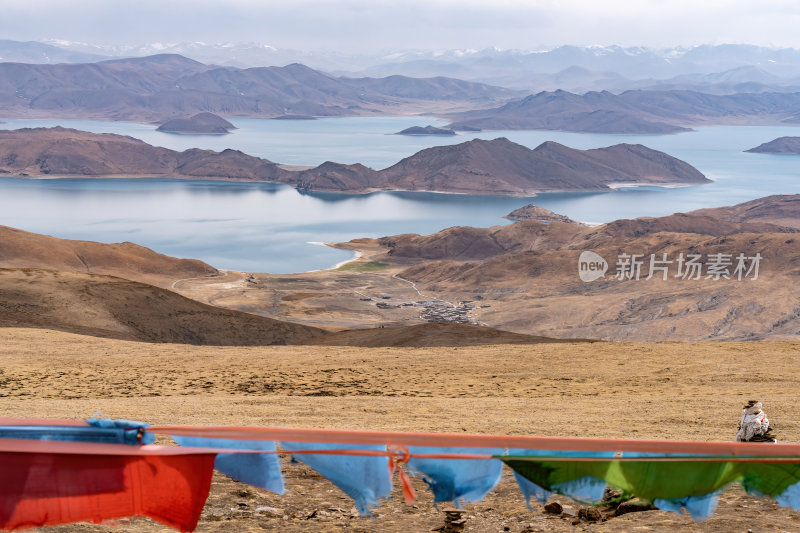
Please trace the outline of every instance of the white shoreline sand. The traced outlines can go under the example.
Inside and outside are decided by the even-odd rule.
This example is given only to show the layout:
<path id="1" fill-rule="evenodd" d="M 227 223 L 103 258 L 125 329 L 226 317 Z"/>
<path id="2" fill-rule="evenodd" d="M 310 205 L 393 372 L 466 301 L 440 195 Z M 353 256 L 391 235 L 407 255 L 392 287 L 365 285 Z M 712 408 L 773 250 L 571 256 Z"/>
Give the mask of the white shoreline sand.
<path id="1" fill-rule="evenodd" d="M 337 269 L 346 264 L 357 260 L 363 256 L 363 253 L 359 251 L 354 251 L 354 254 L 352 258 L 336 263 L 335 265 L 329 268 L 323 269 L 318 269 L 307 271 L 305 272 L 317 272 L 329 270 L 333 270 Z M 315 241 L 308 241 L 305 243 L 313 245 L 333 247 L 330 243 L 321 242 Z"/>
<path id="2" fill-rule="evenodd" d="M 359 251 L 354 251 L 354 256 L 350 259 L 345 260 L 338 263 L 331 268 L 331 270 L 333 270 L 337 269 L 346 264 L 357 260 L 363 256 L 363 253 Z"/>
<path id="3" fill-rule="evenodd" d="M 622 182 L 617 183 L 608 183 L 607 186 L 614 190 L 626 188 L 645 187 L 656 187 L 668 189 L 683 188 L 699 185 L 703 185 L 700 183 L 648 183 L 644 182 L 640 183 Z"/>

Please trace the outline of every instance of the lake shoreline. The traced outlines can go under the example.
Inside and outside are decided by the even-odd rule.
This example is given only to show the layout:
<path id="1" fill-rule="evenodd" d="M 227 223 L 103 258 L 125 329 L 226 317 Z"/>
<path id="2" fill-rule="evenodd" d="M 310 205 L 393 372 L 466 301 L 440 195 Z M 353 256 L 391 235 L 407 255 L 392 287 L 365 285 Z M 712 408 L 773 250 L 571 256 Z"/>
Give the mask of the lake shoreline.
<path id="1" fill-rule="evenodd" d="M 561 190 L 556 189 L 516 194 L 492 193 L 491 191 L 465 192 L 438 190 L 375 188 L 346 191 L 314 190 L 308 191 L 304 190 L 300 193 L 306 195 L 322 194 L 329 195 L 356 196 L 366 196 L 378 193 L 420 193 L 450 195 L 477 196 L 490 196 L 510 198 L 534 198 L 546 194 L 598 194 L 609 193 L 624 189 L 634 189 L 640 187 L 653 187 L 667 189 L 685 188 L 706 185 L 702 183 L 674 183 L 668 184 L 656 182 L 608 183 L 608 189 L 587 189 L 583 190 L 565 189 Z M 191 182 L 262 184 L 287 187 L 298 190 L 295 186 L 277 181 L 257 180 L 241 178 L 184 176 L 167 174 L 161 175 L 141 174 L 127 174 L 96 176 L 78 175 L 43 175 L 29 176 L 0 174 L 0 179 L 28 180 L 32 181 L 55 180 L 87 180 L 92 181 L 113 180 L 141 180 Z M 294 166 L 300 171 L 305 168 Z M 289 165 L 280 165 L 285 168 Z"/>
<path id="2" fill-rule="evenodd" d="M 583 150 L 621 142 L 642 143 L 688 162 L 714 181 L 701 187 L 670 188 L 641 186 L 589 192 L 545 193 L 523 197 L 413 191 L 377 191 L 365 194 L 314 192 L 301 194 L 291 186 L 258 181 L 233 181 L 149 176 L 102 178 L 40 176 L 23 178 L 0 177 L 0 224 L 58 237 L 103 242 L 133 241 L 174 257 L 196 257 L 218 268 L 251 272 L 291 273 L 328 268 L 349 256 L 325 247 L 306 246 L 307 241 L 344 242 L 361 237 L 378 237 L 405 233 L 430 234 L 452 226 L 492 227 L 511 223 L 502 217 L 530 202 L 578 221 L 600 224 L 618 219 L 668 215 L 677 212 L 742 203 L 765 195 L 797 193 L 797 159 L 754 155 L 741 150 L 796 131 L 796 126 L 779 128 L 738 126 L 701 128 L 685 135 L 643 137 L 539 132 L 466 133 L 451 142 L 504 135 L 514 142 L 533 148 L 548 139 Z M 420 117 L 382 118 L 336 118 L 302 122 L 234 119 L 237 134 L 220 138 L 172 135 L 156 132 L 155 127 L 121 122 L 61 121 L 63 127 L 133 136 L 153 145 L 179 150 L 195 147 L 218 151 L 231 148 L 290 165 L 314 166 L 327 161 L 359 161 L 374 168 L 383 168 L 428 146 L 447 144 L 449 139 L 385 135 L 418 123 Z M 46 121 L 8 122 L 3 128 L 57 125 Z"/>

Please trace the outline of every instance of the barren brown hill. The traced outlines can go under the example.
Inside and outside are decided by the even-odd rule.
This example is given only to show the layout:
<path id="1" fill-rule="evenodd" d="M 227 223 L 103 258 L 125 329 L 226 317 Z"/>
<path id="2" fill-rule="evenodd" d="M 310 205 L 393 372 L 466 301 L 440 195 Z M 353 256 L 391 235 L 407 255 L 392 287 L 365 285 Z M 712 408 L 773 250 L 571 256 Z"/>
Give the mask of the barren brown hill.
<path id="1" fill-rule="evenodd" d="M 110 244 L 104 244 L 88 241 L 67 240 L 28 232 L 0 225 L 0 268 L 28 268 L 92 274 L 103 274 L 166 287 L 177 279 L 214 276 L 218 272 L 215 268 L 198 260 L 175 258 L 157 253 L 147 248 L 129 242 Z"/>
<path id="2" fill-rule="evenodd" d="M 187 134 L 229 134 L 231 129 L 237 129 L 233 124 L 213 113 L 203 112 L 184 118 L 175 118 L 168 120 L 160 125 L 156 130 L 165 132 Z"/>
<path id="3" fill-rule="evenodd" d="M 711 181 L 689 164 L 662 152 L 648 148 L 640 144 L 617 144 L 612 146 L 581 151 L 570 148 L 554 142 L 546 142 L 535 149 L 538 154 L 563 164 L 574 170 L 594 174 L 602 179 L 604 186 L 616 183 L 671 184 L 698 184 L 707 183 Z"/>
<path id="4" fill-rule="evenodd" d="M 691 212 L 690 214 L 702 215 L 734 222 L 764 223 L 800 229 L 800 195 L 774 195 L 742 203 L 734 206 L 702 209 Z"/>
<path id="5" fill-rule="evenodd" d="M 797 228 L 758 221 L 735 222 L 691 213 L 655 218 L 619 220 L 595 228 L 558 222 L 544 223 L 531 220 L 493 228 L 454 227 L 428 236 L 408 235 L 351 241 L 347 247 L 363 251 L 369 260 L 387 264 L 396 279 L 406 280 L 426 298 L 447 302 L 473 302 L 469 320 L 505 330 L 541 336 L 625 340 L 676 340 L 797 338 L 800 334 L 800 288 L 800 241 Z M 579 256 L 589 250 L 603 257 L 605 272 L 596 281 L 586 282 L 579 277 Z M 635 271 L 622 266 L 633 257 L 638 262 Z M 690 272 L 686 263 L 691 256 L 698 266 Z M 777 200 L 768 199 L 751 205 L 770 205 Z M 780 220 L 791 221 L 788 210 Z"/>
<path id="6" fill-rule="evenodd" d="M 214 151 L 194 149 L 179 152 L 150 145 L 134 138 L 113 134 L 97 134 L 59 127 L 0 131 L 0 175 L 31 177 L 40 176 L 83 176 L 87 177 L 144 176 L 153 177 L 166 176 L 180 178 L 208 178 L 250 181 L 275 181 L 288 173 L 270 161 L 247 155 L 235 150 Z"/>
<path id="7" fill-rule="evenodd" d="M 771 141 L 750 149 L 745 152 L 758 153 L 785 154 L 800 154 L 800 137 L 781 137 Z"/>
<path id="8" fill-rule="evenodd" d="M 507 225 L 482 228 L 463 226 L 452 227 L 430 235 L 404 234 L 371 240 L 358 239 L 350 248 L 377 246 L 387 257 L 397 262 L 441 259 L 463 261 L 481 260 L 511 252 L 530 251 L 541 252 L 565 248 L 586 247 L 605 244 L 610 240 L 635 238 L 660 233 L 696 234 L 716 237 L 746 233 L 798 233 L 795 228 L 759 222 L 732 222 L 708 216 L 678 213 L 664 217 L 644 217 L 630 220 L 622 219 L 595 227 L 589 227 L 573 221 L 565 222 L 558 221 L 546 222 L 535 219 L 522 221 Z"/>
<path id="9" fill-rule="evenodd" d="M 792 235 L 769 233 L 759 234 L 745 233 L 719 237 L 661 232 L 633 238 L 606 238 L 593 243 L 591 247 L 578 246 L 542 252 L 526 251 L 507 253 L 479 262 L 438 261 L 421 263 L 398 274 L 428 294 L 451 300 L 479 298 L 491 307 L 477 315 L 481 322 L 498 328 L 531 334 L 559 337 L 597 338 L 611 340 L 674 340 L 795 338 L 800 335 L 800 311 L 797 306 L 800 293 L 797 282 L 800 277 L 800 239 Z M 585 284 L 578 276 L 579 255 L 587 249 L 599 254 L 609 265 L 602 279 Z M 621 254 L 638 254 L 642 263 L 639 275 L 617 277 L 619 258 Z M 758 279 L 744 272 L 739 280 L 735 270 L 739 253 L 748 258 L 760 256 Z M 693 275 L 682 278 L 678 258 L 698 255 L 703 266 L 698 279 Z M 728 254 L 730 265 L 725 268 L 725 277 L 713 278 L 707 268 L 714 254 Z M 666 274 L 658 269 L 649 280 L 649 266 L 664 258 L 668 261 Z M 753 259 L 748 259 L 745 264 L 749 270 Z"/>
<path id="10" fill-rule="evenodd" d="M 413 260 L 412 261 L 445 259 L 462 261 L 467 260 L 480 260 L 514 251 L 533 250 L 541 251 L 555 249 L 568 245 L 586 228 L 576 223 L 524 221 L 518 223 L 486 228 L 477 228 L 466 226 L 452 227 L 430 235 L 405 234 L 377 239 L 374 242 L 383 249 L 386 255 L 396 261 Z M 361 247 L 366 243 L 362 241 Z"/>
<path id="11" fill-rule="evenodd" d="M 297 189 L 305 191 L 318 191 L 351 192 L 359 193 L 379 189 L 387 188 L 387 183 L 379 172 L 360 164 L 347 165 L 328 161 L 314 168 L 298 172 L 292 179 Z"/>
<path id="12" fill-rule="evenodd" d="M 0 131 L 0 175 L 28 177 L 59 176 L 110 177 L 114 176 L 191 178 L 248 181 L 262 181 L 289 184 L 301 190 L 351 193 L 366 193 L 378 190 L 412 190 L 517 195 L 526 195 L 547 191 L 592 191 L 607 190 L 616 183 L 697 184 L 709 181 L 693 167 L 666 154 L 638 145 L 622 145 L 583 151 L 548 142 L 532 150 L 503 138 L 491 141 L 475 140 L 452 146 L 435 147 L 421 151 L 384 170 L 376 171 L 359 164 L 347 165 L 331 162 L 303 171 L 289 171 L 270 161 L 229 149 L 221 152 L 193 149 L 180 152 L 152 146 L 133 138 L 112 134 L 97 134 L 58 127 Z"/>
<path id="13" fill-rule="evenodd" d="M 594 150 L 577 150 L 552 142 L 546 142 L 532 150 L 503 138 L 488 141 L 478 139 L 452 146 L 435 147 L 423 150 L 382 171 L 381 175 L 396 189 L 442 191 L 515 195 L 528 195 L 546 191 L 576 191 L 607 190 L 616 183 L 701 184 L 709 181 L 698 171 L 686 163 L 660 152 L 638 145 L 622 144 Z"/>
<path id="14" fill-rule="evenodd" d="M 171 291 L 140 283 L 109 276 L 69 272 L 27 269 L 0 269 L 0 327 L 20 327 L 49 329 L 117 339 L 188 344 L 245 346 L 280 344 L 289 344 L 324 334 L 320 329 L 275 320 L 245 313 L 213 307 L 186 298 Z"/>
<path id="15" fill-rule="evenodd" d="M 481 326 L 447 323 L 429 323 L 412 326 L 387 328 L 374 328 L 355 330 L 348 330 L 312 338 L 300 343 L 310 345 L 377 347 L 433 347 L 456 346 L 472 346 L 496 344 L 533 344 L 559 342 L 575 342 L 538 336 L 527 335 Z"/>
<path id="16" fill-rule="evenodd" d="M 643 217 L 635 219 L 620 219 L 594 228 L 586 229 L 570 246 L 590 246 L 603 243 L 610 239 L 642 237 L 658 233 L 698 234 L 718 237 L 746 233 L 798 233 L 798 229 L 762 222 L 734 222 L 708 216 L 699 215 L 697 211 L 692 213 L 678 213 L 662 217 Z"/>
<path id="17" fill-rule="evenodd" d="M 287 181 L 287 177 L 293 174 L 284 170 L 278 165 L 268 160 L 248 155 L 238 150 L 226 149 L 220 152 L 198 149 L 190 149 L 178 154 L 178 165 L 175 172 L 167 175 L 172 176 L 191 178 L 242 181 L 261 181 L 282 183 Z"/>

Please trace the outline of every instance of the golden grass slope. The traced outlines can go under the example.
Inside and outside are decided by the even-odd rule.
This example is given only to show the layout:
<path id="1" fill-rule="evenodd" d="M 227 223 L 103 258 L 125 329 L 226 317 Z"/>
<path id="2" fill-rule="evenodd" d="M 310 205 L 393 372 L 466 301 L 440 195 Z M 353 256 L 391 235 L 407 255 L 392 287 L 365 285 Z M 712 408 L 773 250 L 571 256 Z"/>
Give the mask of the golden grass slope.
<path id="1" fill-rule="evenodd" d="M 733 440 L 743 402 L 759 398 L 783 442 L 800 440 L 800 344 L 796 342 L 720 343 L 574 343 L 509 346 L 405 348 L 370 348 L 291 346 L 253 347 L 212 347 L 118 341 L 44 330 L 0 328 L 0 416 L 85 418 L 100 410 L 107 416 L 142 420 L 157 424 L 251 425 L 500 434 L 707 440 Z M 376 521 L 351 516 L 352 502 L 317 474 L 285 461 L 288 493 L 279 496 L 216 477 L 198 531 L 335 531 L 390 532 L 429 531 L 443 524 L 443 515 L 433 508 L 430 494 L 420 480 L 414 479 L 421 501 L 415 506 L 405 506 L 401 493 L 376 511 Z M 800 514 L 733 489 L 724 493 L 716 515 L 708 522 L 696 523 L 689 518 L 661 511 L 636 512 L 595 526 L 545 514 L 537 503 L 528 511 L 508 474 L 484 502 L 466 506 L 467 529 L 474 531 L 607 531 L 680 532 L 797 531 Z M 53 529 L 59 532 L 118 532 L 119 526 L 85 524 Z M 145 519 L 124 524 L 125 530 L 152 533 L 165 529 Z M 258 507 L 271 507 L 279 512 L 257 512 Z"/>
<path id="2" fill-rule="evenodd" d="M 434 322 L 401 327 L 377 327 L 353 330 L 347 330 L 309 339 L 300 343 L 305 345 L 381 347 L 439 347 L 474 346 L 494 344 L 531 344 L 561 342 L 569 342 L 553 338 L 521 334 L 483 326 L 453 323 Z"/>
<path id="3" fill-rule="evenodd" d="M 214 345 L 261 345 L 294 343 L 324 333 L 320 329 L 271 319 L 237 311 L 213 307 L 181 296 L 171 291 L 133 281 L 101 275 L 28 269 L 0 269 L 0 327 L 13 326 L 52 329 L 127 340 Z"/>
<path id="4" fill-rule="evenodd" d="M 167 286 L 177 279 L 211 276 L 219 273 L 215 268 L 199 260 L 176 258 L 157 253 L 150 249 L 129 242 L 108 244 L 94 242 L 62 239 L 28 232 L 5 226 L 0 226 L 0 268 L 30 268 L 115 276 L 160 286 Z"/>

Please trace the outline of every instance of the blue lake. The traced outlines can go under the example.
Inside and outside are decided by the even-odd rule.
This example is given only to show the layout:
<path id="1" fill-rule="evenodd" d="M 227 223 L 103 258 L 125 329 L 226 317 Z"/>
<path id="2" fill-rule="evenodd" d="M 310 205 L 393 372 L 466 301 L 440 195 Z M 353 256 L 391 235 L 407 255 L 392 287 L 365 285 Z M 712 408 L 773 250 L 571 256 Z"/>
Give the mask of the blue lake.
<path id="1" fill-rule="evenodd" d="M 643 144 L 689 162 L 715 182 L 707 185 L 673 189 L 647 187 L 595 194 L 544 194 L 535 199 L 405 192 L 384 192 L 365 195 L 302 194 L 288 186 L 156 179 L 0 179 L 0 224 L 59 237 L 107 242 L 132 241 L 173 256 L 199 258 L 219 268 L 281 273 L 325 268 L 350 257 L 351 253 L 307 243 L 343 241 L 362 236 L 380 236 L 401 233 L 431 233 L 453 225 L 488 226 L 509 223 L 501 216 L 531 201 L 576 219 L 594 223 L 640 216 L 658 216 L 701 208 L 734 204 L 766 195 L 800 193 L 800 157 L 743 153 L 747 149 L 780 136 L 800 135 L 798 128 L 765 126 L 711 127 L 677 135 L 661 136 L 579 134 L 558 132 L 481 132 L 450 137 L 409 137 L 390 134 L 410 126 L 444 123 L 420 117 L 385 117 L 377 118 L 335 118 L 306 121 L 232 119 L 238 130 L 227 136 L 184 136 L 156 132 L 154 126 L 130 123 L 57 120 L 7 120 L 0 129 L 60 125 L 88 131 L 118 133 L 139 138 L 151 144 L 179 150 L 195 147 L 215 149 L 233 148 L 280 163 L 314 166 L 328 160 L 346 163 L 360 162 L 381 169 L 426 147 L 462 142 L 474 138 L 490 139 L 503 136 L 532 148 L 549 139 L 583 150 L 622 142 Z"/>

